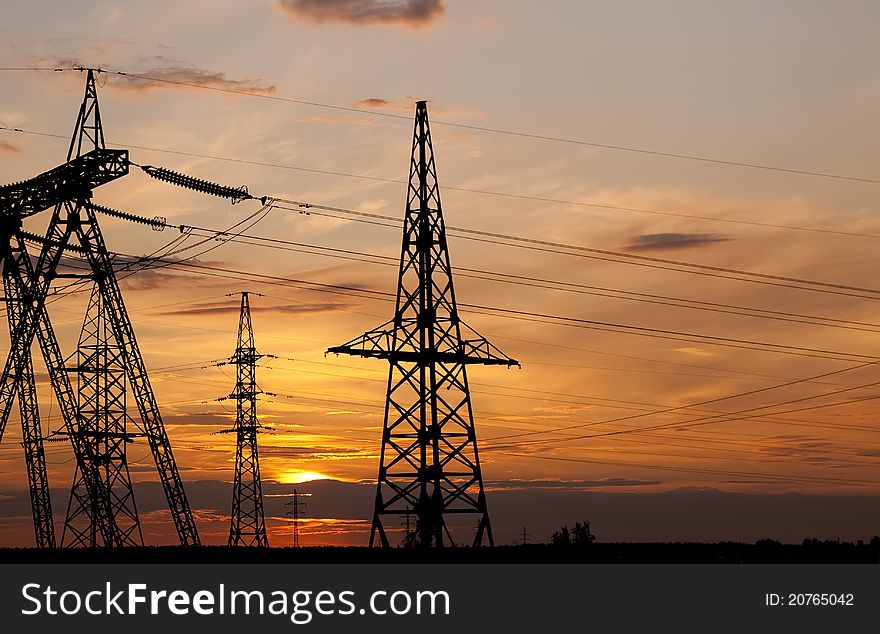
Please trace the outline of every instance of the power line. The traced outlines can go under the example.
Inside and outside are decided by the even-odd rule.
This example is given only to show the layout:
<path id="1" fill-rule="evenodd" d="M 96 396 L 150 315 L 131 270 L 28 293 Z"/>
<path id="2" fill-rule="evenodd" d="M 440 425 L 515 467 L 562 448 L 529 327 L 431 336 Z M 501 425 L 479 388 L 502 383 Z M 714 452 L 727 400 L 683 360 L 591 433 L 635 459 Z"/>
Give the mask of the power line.
<path id="1" fill-rule="evenodd" d="M 694 420 L 656 425 L 648 427 L 610 431 L 577 436 L 572 436 L 562 439 L 550 439 L 518 442 L 517 446 L 566 442 L 591 438 L 615 436 L 673 428 L 686 428 L 711 424 L 731 422 L 746 420 L 752 417 L 728 418 L 744 413 L 749 413 L 801 402 L 880 385 L 880 381 L 847 388 L 823 394 L 793 399 L 787 401 L 749 408 L 724 414 L 698 418 Z M 775 413 L 784 414 L 850 405 L 854 403 L 878 399 L 880 396 L 870 396 L 860 398 L 781 411 Z M 529 432 L 516 436 L 532 435 L 539 432 Z M 627 418 L 637 418 L 644 415 L 635 415 Z"/>
<path id="2" fill-rule="evenodd" d="M 735 348 L 801 356 L 847 361 L 858 359 L 878 360 L 878 356 L 826 350 L 725 337 L 630 325 L 526 311 L 464 303 L 459 303 L 460 306 L 478 310 L 485 314 L 542 323 L 550 323 L 605 332 L 622 332 L 639 336 Z"/>
<path id="3" fill-rule="evenodd" d="M 775 413 L 769 413 L 773 418 L 746 417 L 746 418 L 772 424 L 778 424 L 795 425 L 801 427 L 813 427 L 838 430 L 845 429 L 874 432 L 880 431 L 872 427 L 834 424 L 824 424 L 808 420 L 794 419 L 777 419 Z M 352 380 L 364 380 L 384 383 L 384 380 L 331 373 L 315 372 L 291 368 L 279 368 L 291 372 L 312 374 Z M 654 408 L 652 412 L 657 413 L 664 410 L 655 409 L 661 406 L 646 403 L 586 396 L 560 394 L 564 396 L 574 396 L 578 398 L 588 398 L 617 403 L 624 403 L 636 405 L 647 405 Z M 597 405 L 605 407 L 618 407 L 618 405 L 610 405 L 599 403 L 585 403 L 581 401 L 564 401 L 557 399 L 536 399 L 540 400 L 550 400 L 575 405 Z M 484 414 L 492 414 L 487 420 L 498 420 L 506 422 L 504 429 L 509 429 L 509 420 L 500 417 L 509 416 L 501 413 L 485 411 Z M 553 395 L 559 393 L 519 388 L 506 387 L 504 389 L 533 393 Z M 301 359 L 300 361 L 336 367 L 336 365 L 317 361 L 307 361 Z M 490 392 L 482 392 L 486 394 L 493 394 L 508 397 L 517 395 L 501 394 Z M 730 414 L 723 412 L 713 412 L 709 409 L 709 413 L 725 416 Z M 489 384 L 473 384 L 488 387 L 502 387 Z M 695 410 L 693 414 L 702 414 L 706 411 Z M 364 403 L 355 403 L 362 406 L 368 405 Z M 342 366 L 357 369 L 353 366 Z M 499 427 L 494 425 L 488 425 L 492 427 Z M 529 398 L 523 396 L 517 398 Z M 555 430 L 548 430 L 556 433 Z M 368 404 L 373 408 L 373 404 Z"/>
<path id="4" fill-rule="evenodd" d="M 679 447 L 680 446 L 688 448 L 695 448 L 694 446 L 690 445 L 684 445 L 679 443 Z M 670 443 L 662 443 L 667 445 Z M 767 421 L 770 422 L 776 422 L 774 421 Z M 530 391 L 535 391 L 533 390 L 527 390 Z M 712 449 L 710 448 L 709 450 L 711 451 Z M 752 445 L 750 446 L 754 446 L 756 445 Z M 739 443 L 742 444 L 744 443 Z"/>
<path id="5" fill-rule="evenodd" d="M 648 155 L 652 156 L 783 173 L 850 181 L 880 184 L 880 179 L 876 179 L 818 171 L 722 159 L 675 152 L 671 152 L 570 138 L 441 120 L 433 120 L 432 124 L 469 130 L 543 141 Z M 110 72 L 120 76 L 132 77 L 145 81 L 188 87 L 196 89 L 284 102 L 373 116 L 409 121 L 411 117 L 404 115 L 279 96 L 241 89 L 219 87 L 117 70 Z"/>
<path id="6" fill-rule="evenodd" d="M 753 479 L 768 479 L 784 483 L 807 484 L 842 484 L 863 487 L 880 487 L 880 482 L 834 478 L 817 478 L 799 475 L 787 476 L 776 474 L 685 467 L 670 465 L 662 465 L 616 461 L 605 461 L 592 459 L 572 458 L 534 454 L 527 454 L 512 452 L 495 452 L 496 454 L 531 459 L 559 461 L 622 467 L 631 467 L 665 471 L 748 478 Z"/>
<path id="7" fill-rule="evenodd" d="M 880 324 L 813 316 L 796 313 L 697 300 L 568 282 L 465 267 L 456 267 L 460 276 L 489 281 L 610 298 L 750 317 L 871 332 L 877 332 Z M 396 260 L 389 256 L 352 250 L 342 249 L 242 233 L 232 236 L 209 228 L 187 225 L 188 231 L 209 233 L 208 239 L 215 239 L 222 236 L 224 241 L 248 245 L 336 258 L 351 261 L 396 267 Z"/>
<path id="8" fill-rule="evenodd" d="M 530 395 L 510 394 L 482 390 L 480 394 L 558 403 L 581 406 L 627 409 L 655 413 L 665 412 L 665 406 L 628 400 L 610 399 L 587 395 L 576 395 L 540 390 L 502 386 L 482 383 L 472 383 L 473 386 L 496 388 L 528 393 Z M 758 417 L 748 417 L 748 420 L 770 424 L 802 427 L 811 427 L 823 429 L 844 430 L 873 433 L 880 433 L 880 429 L 874 427 L 842 424 L 827 424 L 809 420 L 785 418 L 777 418 L 773 412 L 764 415 L 772 418 Z M 341 379 L 385 383 L 386 379 L 341 375 L 329 372 L 319 372 L 288 368 L 275 368 L 292 372 L 325 376 Z M 509 415 L 496 412 L 482 411 L 483 414 L 495 415 L 482 420 L 498 420 L 506 422 L 505 426 L 490 425 L 504 429 L 510 429 L 509 420 L 502 417 Z M 682 409 L 682 413 L 690 415 L 699 415 L 703 420 L 706 413 L 722 416 L 729 413 L 710 410 L 701 410 L 694 408 L 693 413 Z M 567 400 L 547 397 L 555 395 L 565 396 L 581 399 L 587 399 L 600 402 L 590 402 L 586 400 Z M 527 424 L 543 428 L 546 424 L 530 420 Z M 540 433 L 561 433 L 555 430 L 540 430 Z M 490 438 L 494 440 L 505 436 Z M 586 426 L 594 423 L 582 423 Z M 537 397 L 533 394 L 543 395 Z"/>
<path id="9" fill-rule="evenodd" d="M 589 147 L 668 158 L 806 176 L 878 184 L 880 180 L 849 175 L 732 160 L 675 152 L 664 151 L 564 137 L 441 120 L 432 120 L 432 124 L 462 129 L 556 143 Z M 262 92 L 202 84 L 118 70 L 96 69 L 100 73 L 132 78 L 143 81 L 256 98 L 260 99 L 354 113 L 366 116 L 381 117 L 409 122 L 411 117 L 406 115 L 281 96 Z M 46 71 L 83 70 L 82 67 L 62 68 L 41 68 L 7 67 L 0 70 L 19 71 Z"/>
<path id="10" fill-rule="evenodd" d="M 660 210 L 565 199 L 449 185 L 444 185 L 444 190 L 544 203 L 558 205 L 565 205 L 682 218 L 774 229 L 782 229 L 853 237 L 880 238 L 880 234 L 813 227 L 809 227 L 706 216 L 681 212 Z M 407 184 L 404 179 L 391 178 L 345 172 L 336 170 L 325 170 L 293 165 L 184 151 L 130 144 L 122 144 L 129 148 L 180 156 L 255 166 L 371 181 L 398 184 Z M 64 140 L 69 141 L 67 136 L 4 126 L 0 124 L 0 130 Z"/>
<path id="11" fill-rule="evenodd" d="M 597 291 L 603 291 L 615 293 L 624 293 L 632 297 L 616 297 L 614 298 L 644 301 L 660 304 L 667 304 L 671 301 L 680 307 L 717 312 L 737 314 L 745 314 L 745 316 L 758 317 L 769 319 L 778 319 L 800 323 L 813 323 L 815 326 L 820 319 L 823 325 L 844 328 L 867 330 L 873 330 L 877 325 L 862 322 L 816 317 L 781 311 L 774 311 L 729 305 L 698 300 L 690 300 L 653 294 L 635 293 L 623 290 L 583 285 L 555 280 L 547 280 L 526 276 L 518 276 L 495 272 L 476 269 L 463 269 L 469 276 L 475 276 L 479 279 L 488 279 L 484 276 L 496 277 L 503 276 L 510 279 L 504 280 L 491 280 L 526 285 L 535 285 L 542 288 L 550 288 L 572 292 L 585 292 L 589 294 L 597 294 L 601 296 L 609 296 Z M 385 260 L 391 260 L 380 255 L 327 247 L 245 234 L 245 230 L 232 234 L 229 230 L 223 231 L 208 228 L 192 226 L 186 229 L 205 232 L 209 234 L 205 239 L 193 245 L 165 253 L 171 255 L 186 250 L 210 240 L 222 237 L 224 241 L 243 242 L 247 244 L 255 244 L 249 240 L 276 245 L 295 246 L 332 252 L 336 258 L 350 259 L 354 256 Z M 723 269 L 719 267 L 710 267 L 664 259 L 652 258 L 645 256 L 635 256 L 640 260 L 698 267 L 702 269 L 723 270 L 735 273 L 789 281 L 806 284 L 812 284 L 820 286 L 862 291 L 869 293 L 876 293 L 880 292 L 873 289 L 823 282 L 751 272 L 738 271 L 734 269 Z M 251 226 L 263 218 L 268 211 L 272 209 L 272 202 L 260 209 L 229 229 L 239 226 L 248 220 L 265 211 Z M 304 203 L 300 203 L 308 208 L 317 207 L 345 211 L 352 213 L 364 213 Z M 191 256 L 187 260 L 219 247 L 221 245 L 215 245 L 197 254 Z M 586 249 L 588 248 L 562 244 L 558 245 L 571 249 Z M 170 263 L 154 264 L 159 261 L 153 257 L 154 266 L 170 266 Z M 505 238 L 532 241 L 516 236 L 504 236 Z M 615 252 L 592 249 L 588 250 L 611 254 Z M 742 313 L 746 311 L 765 313 L 760 315 Z M 698 306 L 684 306 L 681 302 L 687 302 Z M 532 317 L 548 317 L 540 314 L 531 314 Z M 484 233 L 471 230 L 458 230 L 478 233 Z M 369 261 L 361 259 L 353 258 L 357 261 Z M 129 263 L 127 268 L 138 262 Z M 140 260 L 151 259 L 143 256 Z M 289 209 L 281 205 L 281 209 Z M 562 285 L 566 288 L 557 288 Z M 609 325 L 597 323 L 596 325 Z M 366 214 L 372 216 L 377 214 Z"/>
<path id="12" fill-rule="evenodd" d="M 797 385 L 823 378 L 834 376 L 854 371 L 875 365 L 880 361 L 874 361 L 798 379 L 779 384 L 706 400 L 686 405 L 672 407 L 649 414 L 640 414 L 578 425 L 563 427 L 545 431 L 511 435 L 502 438 L 516 438 L 533 435 L 537 433 L 552 433 L 558 431 L 569 431 L 573 429 L 619 422 L 636 419 L 658 414 L 672 413 L 706 405 L 763 393 Z M 808 398 L 818 398 L 856 389 L 862 389 L 866 386 L 855 386 Z M 740 414 L 771 407 L 788 404 L 788 401 L 780 404 L 749 409 L 722 415 L 723 416 Z M 665 428 L 656 426 L 629 430 L 627 433 L 634 433 L 638 431 L 651 431 L 656 428 Z M 688 421 L 684 423 L 674 423 L 669 426 L 689 425 L 698 421 Z"/>
<path id="13" fill-rule="evenodd" d="M 507 246 L 511 246 L 564 255 L 645 266 L 652 268 L 757 283 L 790 288 L 865 298 L 872 298 L 840 292 L 833 289 L 880 295 L 880 290 L 828 282 L 708 265 L 589 247 L 533 238 L 459 227 L 450 226 L 446 229 L 460 238 Z M 400 220 L 393 217 L 336 207 L 278 198 L 277 201 L 299 205 L 294 209 L 277 204 L 277 208 L 312 215 L 322 215 L 316 209 L 324 209 L 360 217 L 365 220 L 349 219 L 355 221 L 397 228 Z M 784 282 L 820 287 L 818 289 L 806 288 L 779 283 Z M 494 241 L 489 238 L 518 243 L 510 244 Z M 724 274 L 730 274 L 754 279 L 744 279 Z M 695 270 L 685 270 L 669 267 L 680 267 Z M 370 221 L 375 218 L 384 222 Z M 398 224 L 387 224 L 395 220 Z"/>
<path id="14" fill-rule="evenodd" d="M 776 353 L 844 361 L 851 361 L 855 359 L 874 359 L 878 357 L 862 354 L 786 345 L 668 330 L 650 328 L 547 314 L 462 303 L 461 306 L 478 310 L 484 314 L 530 321 L 539 321 L 601 331 L 634 334 L 647 337 Z M 160 259 L 156 260 L 172 268 L 194 269 L 204 274 L 235 279 L 295 288 L 306 288 L 316 291 L 362 298 L 380 299 L 393 302 L 393 293 L 344 285 L 322 283 L 294 278 L 264 274 L 182 261 Z"/>

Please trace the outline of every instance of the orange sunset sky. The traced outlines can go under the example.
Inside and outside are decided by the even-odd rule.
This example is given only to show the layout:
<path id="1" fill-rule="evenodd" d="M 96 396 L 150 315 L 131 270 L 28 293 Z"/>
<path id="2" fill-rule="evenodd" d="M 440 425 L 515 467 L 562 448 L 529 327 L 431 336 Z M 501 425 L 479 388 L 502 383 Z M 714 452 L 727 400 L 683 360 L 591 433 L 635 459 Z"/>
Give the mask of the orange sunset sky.
<path id="1" fill-rule="evenodd" d="M 10 3 L 0 26 L 1 67 L 101 67 L 99 94 L 108 146 L 131 149 L 131 159 L 266 195 L 402 218 L 415 99 L 427 99 L 447 225 L 608 251 L 819 282 L 834 286 L 701 275 L 573 250 L 542 250 L 450 237 L 459 302 L 550 316 L 522 318 L 462 307 L 465 320 L 523 367 L 469 369 L 484 476 L 498 543 L 511 543 L 525 524 L 538 541 L 562 524 L 590 518 L 600 539 L 869 538 L 880 521 L 878 487 L 880 366 L 880 283 L 876 282 L 880 187 L 879 5 L 872 2 L 663 2 L 398 0 L 120 1 Z M 260 402 L 261 420 L 276 431 L 260 437 L 270 542 L 281 545 L 290 539 L 282 507 L 294 485 L 310 494 L 304 544 L 365 544 L 377 464 L 387 366 L 381 361 L 324 356 L 324 351 L 390 319 L 393 305 L 366 292 L 330 293 L 288 279 L 394 293 L 401 228 L 275 208 L 246 234 L 289 241 L 283 245 L 221 243 L 194 261 L 239 273 L 226 278 L 171 267 L 137 273 L 121 283 L 203 538 L 207 543 L 226 543 L 234 438 L 211 434 L 230 425 L 235 407 L 212 400 L 231 391 L 233 372 L 211 365 L 234 350 L 239 301 L 225 296 L 244 289 L 265 294 L 251 299 L 258 350 L 279 356 L 257 372 L 261 387 L 278 395 Z M 81 72 L 0 72 L 0 184 L 21 180 L 64 161 L 66 140 L 10 130 L 70 135 L 82 94 Z M 178 224 L 225 229 L 260 209 L 253 200 L 238 205 L 160 183 L 133 168 L 130 175 L 96 191 L 96 203 Z M 29 545 L 33 540 L 16 412 L 0 445 L 0 544 Z M 137 442 L 128 449 L 148 543 L 173 543 L 174 537 L 147 447 Z M 131 255 L 149 254 L 180 235 L 105 217 L 103 225 L 110 250 Z M 73 354 L 87 296 L 80 294 L 49 305 L 63 350 Z M 56 522 L 62 522 L 73 466 L 68 445 L 47 445 Z M 38 360 L 45 434 L 62 423 Z M 120 72 L 297 101 L 268 99 L 120 76 Z M 780 167 L 824 176 L 677 158 L 668 153 Z M 625 331 L 556 317 L 679 332 L 686 335 Z M 28 220 L 27 229 L 42 233 L 49 217 L 47 212 Z M 531 138 L 476 129 L 492 128 L 557 138 Z M 666 153 L 641 153 L 564 140 Z M 371 254 L 351 257 L 328 248 Z"/>

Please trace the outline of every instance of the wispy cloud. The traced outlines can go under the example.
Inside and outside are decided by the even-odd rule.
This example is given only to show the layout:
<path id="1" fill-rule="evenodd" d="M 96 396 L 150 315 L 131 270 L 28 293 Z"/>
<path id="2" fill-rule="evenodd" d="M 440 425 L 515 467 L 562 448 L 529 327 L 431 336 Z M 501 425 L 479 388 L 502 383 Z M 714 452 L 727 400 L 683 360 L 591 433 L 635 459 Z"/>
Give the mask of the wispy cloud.
<path id="1" fill-rule="evenodd" d="M 124 290 L 137 291 L 145 291 L 157 289 L 167 289 L 173 287 L 179 287 L 185 285 L 190 288 L 193 284 L 193 277 L 191 276 L 173 274 L 155 270 L 145 269 L 136 271 L 134 275 L 125 275 L 120 281 L 120 285 Z"/>
<path id="2" fill-rule="evenodd" d="M 412 95 L 407 95 L 399 101 L 373 96 L 357 100 L 352 104 L 354 108 L 369 110 L 379 110 L 412 114 L 414 110 L 414 104 L 422 98 Z M 479 110 L 466 107 L 443 105 L 429 100 L 429 110 L 433 116 L 482 118 L 486 114 Z"/>
<path id="3" fill-rule="evenodd" d="M 334 22 L 354 25 L 391 24 L 414 28 L 426 26 L 438 19 L 445 13 L 445 0 L 279 0 L 279 6 L 292 16 L 320 24 Z"/>
<path id="4" fill-rule="evenodd" d="M 502 481 L 489 481 L 485 484 L 492 490 L 507 490 L 511 491 L 518 490 L 573 490 L 578 491 L 598 488 L 621 487 L 635 487 L 660 485 L 663 481 L 638 479 L 630 478 L 614 477 L 595 480 L 567 480 L 537 479 L 533 480 L 517 479 Z"/>
<path id="5" fill-rule="evenodd" d="M 733 238 L 720 234 L 698 233 L 657 233 L 632 236 L 623 248 L 627 251 L 659 251 L 684 249 L 704 247 L 729 241 Z"/>
<path id="6" fill-rule="evenodd" d="M 369 97 L 357 101 L 353 104 L 356 108 L 369 109 L 391 110 L 400 111 L 406 111 L 408 112 L 413 109 L 411 104 L 403 104 L 395 103 L 383 98 Z"/>
<path id="7" fill-rule="evenodd" d="M 238 90 L 261 94 L 271 95 L 277 93 L 274 85 L 265 85 L 259 78 L 251 79 L 229 79 L 224 73 L 191 67 L 181 66 L 156 67 L 137 75 L 153 79 L 144 79 L 130 75 L 114 76 L 113 80 L 115 85 L 122 88 L 141 93 L 158 90 L 182 90 L 197 87 Z"/>
<path id="8" fill-rule="evenodd" d="M 23 150 L 17 146 L 4 140 L 0 140 L 0 153 L 5 154 L 19 155 L 23 153 Z"/>
<path id="9" fill-rule="evenodd" d="M 385 99 L 372 97 L 359 100 L 355 103 L 355 107 L 376 108 L 380 108 L 388 106 L 389 102 Z"/>
<path id="10" fill-rule="evenodd" d="M 673 351 L 695 357 L 712 357 L 717 356 L 711 352 L 701 348 L 695 347 L 681 347 L 676 349 Z"/>

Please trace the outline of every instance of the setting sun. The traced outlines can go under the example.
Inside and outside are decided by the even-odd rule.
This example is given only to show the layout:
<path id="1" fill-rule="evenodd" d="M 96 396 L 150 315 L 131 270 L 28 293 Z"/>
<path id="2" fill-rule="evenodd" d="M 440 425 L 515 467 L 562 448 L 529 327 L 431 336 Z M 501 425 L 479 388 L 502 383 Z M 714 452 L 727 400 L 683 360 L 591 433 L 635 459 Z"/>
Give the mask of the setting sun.
<path id="1" fill-rule="evenodd" d="M 282 484 L 299 484 L 319 480 L 327 480 L 331 479 L 330 476 L 314 471 L 290 470 L 279 474 L 278 482 Z"/>

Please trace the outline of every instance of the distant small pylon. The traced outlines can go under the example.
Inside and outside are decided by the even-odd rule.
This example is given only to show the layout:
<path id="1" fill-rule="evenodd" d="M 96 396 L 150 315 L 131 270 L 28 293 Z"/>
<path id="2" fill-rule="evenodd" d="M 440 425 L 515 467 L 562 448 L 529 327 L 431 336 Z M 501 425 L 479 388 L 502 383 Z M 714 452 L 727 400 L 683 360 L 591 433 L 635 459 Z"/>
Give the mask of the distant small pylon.
<path id="1" fill-rule="evenodd" d="M 295 488 L 292 501 L 285 503 L 285 506 L 291 507 L 287 514 L 293 521 L 293 547 L 297 549 L 300 545 L 299 534 L 299 520 L 305 513 L 301 510 L 306 508 L 306 503 L 300 500 L 300 496 Z"/>

